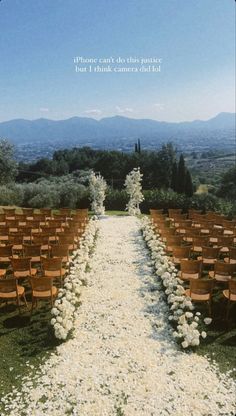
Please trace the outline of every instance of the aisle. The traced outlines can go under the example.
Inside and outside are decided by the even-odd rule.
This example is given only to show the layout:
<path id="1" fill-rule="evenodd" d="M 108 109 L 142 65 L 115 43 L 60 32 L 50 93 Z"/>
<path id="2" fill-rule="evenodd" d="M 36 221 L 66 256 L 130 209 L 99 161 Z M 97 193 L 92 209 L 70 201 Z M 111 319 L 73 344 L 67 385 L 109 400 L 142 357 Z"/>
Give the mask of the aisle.
<path id="1" fill-rule="evenodd" d="M 215 371 L 204 358 L 192 353 L 180 352 L 172 340 L 170 333 L 171 329 L 166 322 L 165 305 L 156 289 L 148 254 L 139 230 L 139 221 L 132 217 L 108 217 L 100 220 L 100 233 L 88 278 L 88 286 L 84 289 L 74 338 L 58 348 L 58 356 L 54 355 L 44 367 L 44 374 L 39 381 L 38 387 L 31 389 L 28 385 L 24 387 L 29 405 L 25 415 L 46 416 L 63 416 L 67 414 L 82 416 L 168 416 L 204 416 L 233 415 L 234 386 L 222 375 L 220 381 Z M 20 398 L 15 408 L 9 415 L 20 415 Z"/>

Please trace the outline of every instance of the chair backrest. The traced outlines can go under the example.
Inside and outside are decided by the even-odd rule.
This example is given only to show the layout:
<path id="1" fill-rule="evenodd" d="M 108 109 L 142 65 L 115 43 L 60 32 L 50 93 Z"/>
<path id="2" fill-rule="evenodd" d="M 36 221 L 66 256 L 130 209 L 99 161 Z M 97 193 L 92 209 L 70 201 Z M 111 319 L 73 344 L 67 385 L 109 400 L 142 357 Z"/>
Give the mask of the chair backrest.
<path id="1" fill-rule="evenodd" d="M 13 245 L 8 245 L 4 246 L 0 246 L 0 257 L 9 257 L 13 256 L 13 250 L 12 252 Z"/>
<path id="2" fill-rule="evenodd" d="M 223 246 L 229 247 L 233 245 L 234 241 L 234 236 L 220 236 L 217 241 L 218 245 Z"/>
<path id="3" fill-rule="evenodd" d="M 186 273 L 194 274 L 198 273 L 201 274 L 202 266 L 202 261 L 200 260 L 187 260 L 184 259 L 180 260 L 180 268 L 181 272 Z"/>
<path id="4" fill-rule="evenodd" d="M 60 244 L 56 245 L 52 245 L 50 249 L 51 257 L 60 257 L 69 256 L 69 245 L 67 244 Z"/>
<path id="5" fill-rule="evenodd" d="M 229 286 L 229 297 L 231 300 L 231 295 L 236 295 L 236 280 L 232 279 L 231 278 L 228 282 Z"/>
<path id="6" fill-rule="evenodd" d="M 229 258 L 235 260 L 236 260 L 236 247 L 230 247 L 229 250 Z"/>
<path id="7" fill-rule="evenodd" d="M 44 271 L 44 272 L 49 271 L 61 271 L 62 269 L 62 258 L 60 257 L 47 258 L 41 257 L 41 261 L 42 267 Z"/>
<path id="8" fill-rule="evenodd" d="M 49 244 L 49 239 L 50 235 L 48 234 L 40 233 L 38 234 L 33 234 L 33 243 L 36 244 L 46 245 Z"/>
<path id="9" fill-rule="evenodd" d="M 219 274 L 227 276 L 232 276 L 236 271 L 236 264 L 226 263 L 222 261 L 216 261 L 214 264 L 214 272 L 215 274 Z"/>
<path id="10" fill-rule="evenodd" d="M 0 235 L 3 236 L 10 234 L 9 233 L 9 227 L 7 226 L 2 226 L 4 227 L 0 227 Z"/>
<path id="11" fill-rule="evenodd" d="M 190 282 L 190 297 L 192 293 L 203 294 L 207 294 L 211 295 L 214 285 L 214 281 L 209 279 L 210 280 L 198 279 L 191 279 Z"/>
<path id="12" fill-rule="evenodd" d="M 202 258 L 211 259 L 217 259 L 219 255 L 220 248 L 218 247 L 207 247 L 203 246 L 202 249 Z"/>
<path id="13" fill-rule="evenodd" d="M 12 258 L 11 261 L 13 271 L 30 271 L 31 269 L 31 257 L 23 257 L 21 258 Z"/>
<path id="14" fill-rule="evenodd" d="M 24 244 L 23 247 L 24 256 L 26 257 L 37 256 L 41 256 L 41 244 Z"/>
<path id="15" fill-rule="evenodd" d="M 74 238 L 75 238 L 74 236 L 74 232 L 73 234 L 59 235 L 59 244 L 73 244 L 75 243 Z"/>
<path id="16" fill-rule="evenodd" d="M 18 292 L 17 287 L 17 282 L 15 278 L 10 278 L 12 279 L 0 279 L 0 294 L 2 293 L 6 294 L 7 293 L 13 292 L 15 291 L 17 296 Z"/>
<path id="17" fill-rule="evenodd" d="M 22 210 L 23 214 L 27 216 L 28 217 L 32 217 L 34 213 L 34 209 L 30 208 L 22 208 Z"/>
<path id="18" fill-rule="evenodd" d="M 53 279 L 46 277 L 39 277 L 37 278 L 32 278 L 30 279 L 32 290 L 35 291 L 41 292 L 44 291 L 50 291 L 50 297 L 52 294 Z"/>
<path id="19" fill-rule="evenodd" d="M 178 235 L 179 236 L 171 236 L 167 235 L 166 237 L 167 245 L 178 245 L 178 244 L 180 245 L 182 243 L 183 239 L 183 237 Z"/>
<path id="20" fill-rule="evenodd" d="M 14 245 L 17 244 L 23 244 L 24 240 L 24 234 L 20 233 L 12 234 L 10 233 L 8 237 L 9 243 Z"/>
<path id="21" fill-rule="evenodd" d="M 4 212 L 6 215 L 7 216 L 14 216 L 15 214 L 15 208 L 7 208 L 3 207 Z"/>
<path id="22" fill-rule="evenodd" d="M 5 222 L 6 218 L 6 214 L 2 213 L 4 214 L 0 214 L 0 222 Z"/>
<path id="23" fill-rule="evenodd" d="M 173 256 L 173 257 L 181 259 L 181 258 L 185 258 L 184 259 L 191 257 L 190 256 L 191 247 L 185 246 L 187 247 L 182 246 L 180 247 L 176 246 L 178 247 L 173 247 L 173 252 L 172 250 Z"/>

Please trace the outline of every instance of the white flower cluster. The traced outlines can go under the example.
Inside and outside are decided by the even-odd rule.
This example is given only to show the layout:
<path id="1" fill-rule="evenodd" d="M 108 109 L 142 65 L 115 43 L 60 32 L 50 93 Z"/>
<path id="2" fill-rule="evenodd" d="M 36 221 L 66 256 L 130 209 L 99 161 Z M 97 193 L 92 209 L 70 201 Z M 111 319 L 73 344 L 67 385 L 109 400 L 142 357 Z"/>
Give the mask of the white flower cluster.
<path id="1" fill-rule="evenodd" d="M 166 254 L 165 249 L 165 244 L 160 240 L 159 235 L 155 233 L 154 229 L 150 220 L 145 216 L 141 221 L 141 226 L 144 238 L 151 252 L 151 257 L 154 263 L 156 275 L 162 279 L 162 283 L 164 287 L 170 312 L 169 319 L 171 321 L 175 324 L 176 328 L 172 335 L 181 341 L 182 348 L 187 348 L 191 346 L 195 346 L 199 345 L 201 337 L 206 338 L 206 332 L 199 329 L 203 324 L 200 320 L 201 314 L 200 312 L 193 313 L 194 307 L 191 298 L 185 295 L 185 291 L 182 280 L 178 278 L 178 271 Z M 207 324 L 211 324 L 211 318 L 205 318 L 204 323 Z"/>
<path id="2" fill-rule="evenodd" d="M 94 220 L 90 220 L 81 239 L 79 249 L 75 250 L 72 255 L 70 261 L 69 273 L 64 280 L 64 284 L 62 288 L 59 289 L 57 298 L 51 311 L 52 316 L 51 323 L 53 325 L 56 338 L 65 340 L 73 327 L 74 320 L 76 315 L 76 307 L 77 307 L 81 291 L 81 286 L 84 285 L 86 268 L 88 266 L 91 249 L 93 247 L 95 238 L 98 228 L 98 223 Z"/>
<path id="3" fill-rule="evenodd" d="M 96 215 L 104 215 L 105 211 L 105 208 L 103 204 L 105 199 L 105 195 L 107 187 L 106 181 L 104 179 L 100 174 L 96 175 L 93 171 L 89 177 L 89 186 L 90 200 L 92 201 L 91 206 L 92 211 L 94 211 Z"/>
<path id="4" fill-rule="evenodd" d="M 130 199 L 126 207 L 127 210 L 130 215 L 135 215 L 140 214 L 139 204 L 144 200 L 144 197 L 142 193 L 142 186 L 141 184 L 143 175 L 140 172 L 140 168 L 134 168 L 126 177 L 125 183 L 124 185 L 126 189 L 126 191 L 130 197 Z"/>

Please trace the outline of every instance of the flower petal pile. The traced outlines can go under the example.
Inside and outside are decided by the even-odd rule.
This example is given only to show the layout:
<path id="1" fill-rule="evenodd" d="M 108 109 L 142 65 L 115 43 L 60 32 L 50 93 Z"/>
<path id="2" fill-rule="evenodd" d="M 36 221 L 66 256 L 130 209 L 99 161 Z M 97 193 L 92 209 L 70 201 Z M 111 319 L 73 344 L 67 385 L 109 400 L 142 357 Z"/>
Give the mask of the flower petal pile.
<path id="1" fill-rule="evenodd" d="M 211 322 L 211 318 L 205 318 L 204 323 L 201 321 L 201 312 L 194 312 L 194 306 L 190 297 L 186 296 L 184 286 L 182 280 L 178 278 L 178 271 L 175 266 L 165 252 L 165 244 L 160 239 L 158 234 L 154 230 L 151 220 L 144 216 L 141 221 L 141 227 L 145 241 L 151 252 L 151 257 L 153 261 L 157 276 L 161 279 L 159 286 L 160 289 L 164 288 L 170 313 L 169 318 L 175 325 L 175 331 L 173 332 L 173 336 L 180 341 L 183 348 L 199 346 L 201 338 L 206 338 L 206 332 L 199 328 Z"/>
<path id="2" fill-rule="evenodd" d="M 85 275 L 89 260 L 91 250 L 94 245 L 95 236 L 96 236 L 98 228 L 98 222 L 91 219 L 88 224 L 84 233 L 81 239 L 79 249 L 75 250 L 70 260 L 69 273 L 64 280 L 64 285 L 59 290 L 57 298 L 51 311 L 52 316 L 51 323 L 53 325 L 56 338 L 65 340 L 72 329 L 81 292 L 81 286 L 83 286 L 86 279 Z"/>

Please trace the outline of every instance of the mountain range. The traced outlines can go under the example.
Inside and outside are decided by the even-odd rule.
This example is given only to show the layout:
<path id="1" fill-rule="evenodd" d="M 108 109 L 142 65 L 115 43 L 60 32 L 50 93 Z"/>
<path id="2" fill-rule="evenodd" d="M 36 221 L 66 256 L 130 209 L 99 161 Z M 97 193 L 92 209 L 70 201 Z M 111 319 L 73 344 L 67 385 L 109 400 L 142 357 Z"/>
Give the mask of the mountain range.
<path id="1" fill-rule="evenodd" d="M 229 137 L 230 142 L 235 132 L 235 113 L 220 113 L 207 121 L 197 120 L 190 122 L 164 122 L 148 119 L 134 119 L 121 116 L 117 116 L 105 118 L 98 120 L 86 117 L 75 117 L 64 120 L 51 120 L 43 118 L 34 120 L 16 119 L 0 123 L 0 138 L 6 138 L 14 144 L 33 144 L 36 142 L 65 143 L 65 148 L 68 143 L 75 145 L 83 145 L 87 143 L 97 146 L 104 144 L 104 146 L 114 144 L 115 149 L 120 141 L 132 142 L 138 138 L 142 138 L 142 143 L 147 143 L 149 139 L 157 144 L 167 140 L 176 141 L 180 139 L 184 141 L 191 139 L 191 143 L 196 138 L 207 138 L 211 140 Z"/>

